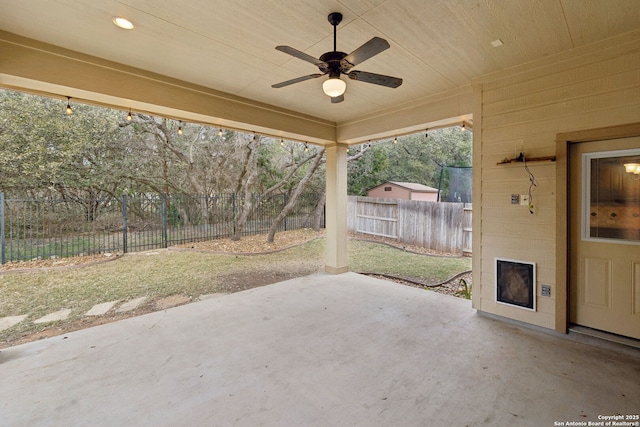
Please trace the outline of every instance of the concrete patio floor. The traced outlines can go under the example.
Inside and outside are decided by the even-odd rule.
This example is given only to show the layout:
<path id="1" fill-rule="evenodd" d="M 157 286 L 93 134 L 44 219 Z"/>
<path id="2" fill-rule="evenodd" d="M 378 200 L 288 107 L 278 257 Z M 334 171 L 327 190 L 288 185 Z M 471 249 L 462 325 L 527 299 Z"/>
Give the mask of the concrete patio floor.
<path id="1" fill-rule="evenodd" d="M 598 416 L 640 413 L 640 354 L 619 352 L 508 324 L 477 315 L 469 301 L 350 273 L 339 275 L 315 275 L 211 299 L 2 350 L 0 354 L 0 424 L 4 426 L 388 426 L 553 426 L 559 423 L 599 421 Z"/>

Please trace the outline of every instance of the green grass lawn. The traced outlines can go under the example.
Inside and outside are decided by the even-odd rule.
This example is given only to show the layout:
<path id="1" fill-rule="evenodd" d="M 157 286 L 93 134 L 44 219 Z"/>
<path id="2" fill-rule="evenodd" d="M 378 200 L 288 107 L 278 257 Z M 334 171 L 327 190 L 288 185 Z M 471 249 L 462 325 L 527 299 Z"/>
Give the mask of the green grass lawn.
<path id="1" fill-rule="evenodd" d="M 225 255 L 186 251 L 157 251 L 153 254 L 145 253 L 129 254 L 117 260 L 83 268 L 0 275 L 0 317 L 27 314 L 30 321 L 25 321 L 0 333 L 0 344 L 11 342 L 22 336 L 39 331 L 52 325 L 34 325 L 32 321 L 46 314 L 63 309 L 72 309 L 72 314 L 66 322 L 72 322 L 78 319 L 95 304 L 117 300 L 124 301 L 144 296 L 150 300 L 178 294 L 195 298 L 201 295 L 219 292 L 233 292 L 264 284 L 320 272 L 324 270 L 325 240 L 319 239 L 284 251 L 265 255 Z M 430 284 L 439 283 L 458 273 L 471 269 L 471 258 L 440 258 L 410 253 L 378 243 L 350 240 L 348 246 L 351 271 L 391 275 L 408 278 L 415 278 Z"/>
<path id="2" fill-rule="evenodd" d="M 471 270 L 471 257 L 440 257 L 421 255 L 403 251 L 393 247 L 385 245 L 355 240 L 350 240 L 348 244 L 350 270 L 365 273 L 386 274 L 403 278 L 416 279 L 426 284 L 435 284 L 440 283 L 461 272 Z"/>

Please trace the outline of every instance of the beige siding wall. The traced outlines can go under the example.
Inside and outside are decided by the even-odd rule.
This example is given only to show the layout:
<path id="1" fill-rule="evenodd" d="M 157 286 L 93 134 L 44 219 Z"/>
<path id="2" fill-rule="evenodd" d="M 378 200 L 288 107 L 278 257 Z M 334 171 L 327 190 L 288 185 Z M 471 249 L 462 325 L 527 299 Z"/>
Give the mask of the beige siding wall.
<path id="1" fill-rule="evenodd" d="M 427 201 L 436 202 L 437 200 L 437 193 L 427 193 L 415 192 L 411 192 L 411 200 L 422 201 Z"/>
<path id="2" fill-rule="evenodd" d="M 509 198 L 512 193 L 527 194 L 529 187 L 529 177 L 522 165 L 497 165 L 503 158 L 514 158 L 521 150 L 529 157 L 557 155 L 555 138 L 558 133 L 636 122 L 640 121 L 640 33 L 632 33 L 605 43 L 575 50 L 563 57 L 554 57 L 474 82 L 476 102 L 474 117 L 474 201 L 482 200 L 474 205 L 474 307 L 484 311 L 552 329 L 564 330 L 566 282 L 556 283 L 558 264 L 556 257 L 556 222 L 566 218 L 556 218 L 556 199 L 565 195 L 556 189 L 556 163 L 529 164 L 538 184 L 533 194 L 534 213 L 530 214 L 526 206 L 512 205 Z M 537 262 L 537 312 L 532 312 L 495 303 L 494 266 L 495 256 Z M 551 285 L 551 297 L 541 297 L 540 292 L 541 284 Z"/>
<path id="3" fill-rule="evenodd" d="M 393 184 L 386 184 L 368 191 L 367 197 L 383 198 L 404 199 L 409 200 L 411 194 L 409 190 L 398 186 Z M 390 187 L 392 191 L 385 191 L 385 187 Z"/>

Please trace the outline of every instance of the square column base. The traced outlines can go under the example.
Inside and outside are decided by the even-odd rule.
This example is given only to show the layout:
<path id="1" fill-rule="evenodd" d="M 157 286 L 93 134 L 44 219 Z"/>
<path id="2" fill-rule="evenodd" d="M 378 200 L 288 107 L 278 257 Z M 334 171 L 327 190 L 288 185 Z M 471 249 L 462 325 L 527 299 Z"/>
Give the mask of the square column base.
<path id="1" fill-rule="evenodd" d="M 349 271 L 349 267 L 348 266 L 340 267 L 334 267 L 326 265 L 325 268 L 325 272 L 331 274 L 340 274 L 345 273 Z"/>

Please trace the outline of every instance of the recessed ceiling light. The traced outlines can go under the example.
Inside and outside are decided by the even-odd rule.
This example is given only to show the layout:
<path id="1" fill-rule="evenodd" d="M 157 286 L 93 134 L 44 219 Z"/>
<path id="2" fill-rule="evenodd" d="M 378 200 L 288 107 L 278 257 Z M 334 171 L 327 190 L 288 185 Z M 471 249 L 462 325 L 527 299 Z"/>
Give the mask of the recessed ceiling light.
<path id="1" fill-rule="evenodd" d="M 113 19 L 113 23 L 120 28 L 127 30 L 133 29 L 134 27 L 133 23 L 127 19 L 126 18 L 118 17 L 114 17 Z"/>
<path id="2" fill-rule="evenodd" d="M 497 39 L 493 41 L 492 40 L 491 45 L 495 48 L 502 46 L 504 44 L 502 40 L 501 39 Z"/>

